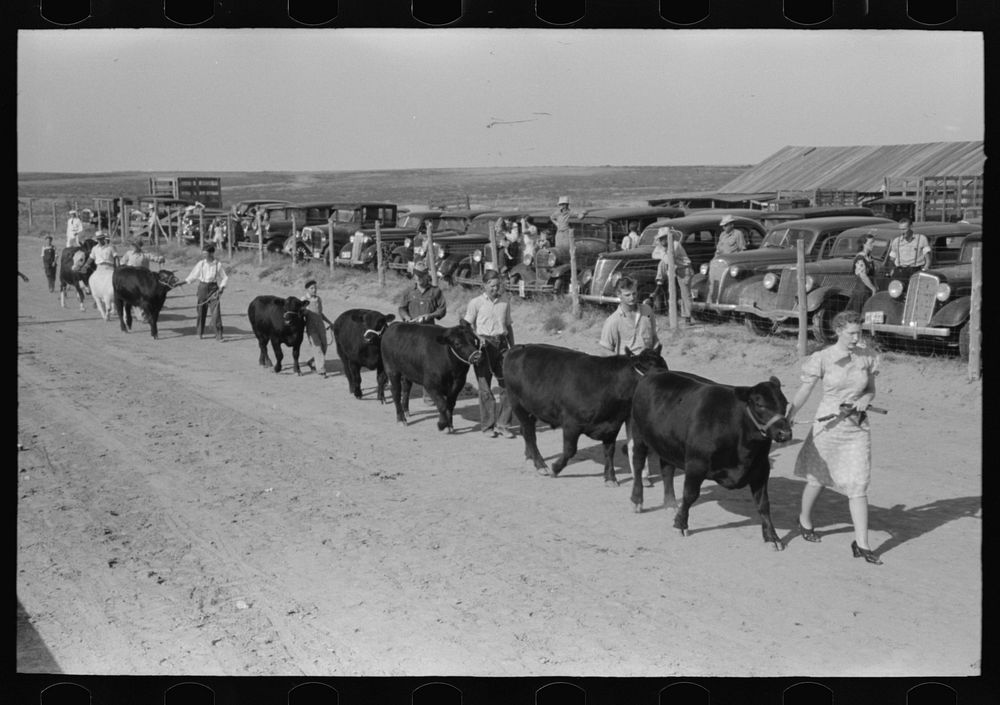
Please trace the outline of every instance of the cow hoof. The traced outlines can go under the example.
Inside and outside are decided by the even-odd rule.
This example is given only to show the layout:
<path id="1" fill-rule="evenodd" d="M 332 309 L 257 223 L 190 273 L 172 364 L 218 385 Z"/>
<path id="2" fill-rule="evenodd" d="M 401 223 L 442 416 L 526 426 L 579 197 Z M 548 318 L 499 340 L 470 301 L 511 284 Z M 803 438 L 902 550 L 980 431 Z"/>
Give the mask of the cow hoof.
<path id="1" fill-rule="evenodd" d="M 604 483 L 606 487 L 618 487 L 620 483 L 616 480 L 605 480 Z"/>
<path id="2" fill-rule="evenodd" d="M 638 514 L 642 513 L 643 509 L 642 507 L 642 503 L 633 503 L 633 512 Z"/>
<path id="3" fill-rule="evenodd" d="M 679 534 L 683 537 L 688 537 L 690 534 L 690 530 L 686 528 L 682 529 L 678 529 Z"/>
<path id="4" fill-rule="evenodd" d="M 774 551 L 777 552 L 783 551 L 785 547 L 783 543 L 779 539 L 774 541 L 769 541 Z"/>

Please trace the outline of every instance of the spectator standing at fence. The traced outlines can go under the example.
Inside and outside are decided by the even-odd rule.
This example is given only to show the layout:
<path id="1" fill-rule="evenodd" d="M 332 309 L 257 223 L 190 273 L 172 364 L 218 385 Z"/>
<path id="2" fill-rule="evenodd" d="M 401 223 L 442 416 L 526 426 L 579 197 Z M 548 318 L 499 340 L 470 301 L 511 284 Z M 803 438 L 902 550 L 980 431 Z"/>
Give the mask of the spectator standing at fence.
<path id="1" fill-rule="evenodd" d="M 327 349 L 327 326 L 332 325 L 323 312 L 322 300 L 317 291 L 317 281 L 310 280 L 305 283 L 305 295 L 303 300 L 306 305 L 306 331 L 308 339 L 315 350 L 315 358 L 318 358 L 318 365 L 312 357 L 307 363 L 311 368 L 318 368 L 322 377 L 326 377 L 325 357 Z"/>
<path id="2" fill-rule="evenodd" d="M 681 231 L 668 227 L 660 227 L 657 232 L 655 240 L 656 248 L 662 251 L 656 274 L 656 289 L 654 293 L 654 304 L 657 310 L 668 310 L 669 302 L 669 291 L 663 284 L 669 281 L 669 268 L 667 259 L 666 242 L 669 234 L 673 236 L 673 246 L 675 277 L 677 288 L 677 294 L 681 304 L 681 315 L 688 326 L 692 325 L 691 311 L 692 307 L 690 284 L 693 273 L 690 258 L 684 249 L 681 242 L 683 235 Z"/>
<path id="3" fill-rule="evenodd" d="M 529 256 L 533 259 L 535 253 L 538 247 L 539 237 L 539 231 L 531 216 L 525 216 L 521 222 L 521 234 L 523 246 L 522 255 L 522 261 L 525 255 Z"/>
<path id="4" fill-rule="evenodd" d="M 632 220 L 628 225 L 629 229 L 627 234 L 623 238 L 621 245 L 621 250 L 628 250 L 633 249 L 638 245 L 640 238 L 638 231 L 638 223 Z"/>
<path id="5" fill-rule="evenodd" d="M 787 418 L 791 421 L 807 400 L 817 382 L 822 382 L 823 395 L 816 411 L 812 426 L 797 456 L 794 474 L 807 480 L 802 496 L 798 530 L 808 542 L 819 542 L 822 538 L 814 531 L 811 514 L 814 503 L 825 486 L 847 496 L 854 533 L 851 549 L 854 557 L 864 557 L 868 563 L 882 564 L 869 545 L 867 492 L 871 473 L 871 449 L 870 429 L 866 411 L 875 397 L 875 378 L 878 373 L 879 358 L 866 348 L 862 340 L 860 317 L 857 311 L 842 311 L 833 318 L 832 325 L 838 338 L 834 344 L 812 354 L 802 365 L 801 385 L 788 408 Z"/>
<path id="6" fill-rule="evenodd" d="M 220 249 L 223 245 L 225 240 L 225 229 L 221 218 L 215 217 L 212 222 L 210 231 L 212 234 L 212 240 L 216 247 Z"/>
<path id="7" fill-rule="evenodd" d="M 747 249 L 745 233 L 740 229 L 735 227 L 735 218 L 731 214 L 727 214 L 720 219 L 720 224 L 723 228 L 722 234 L 720 233 L 716 247 L 715 255 L 719 255 L 740 252 Z"/>
<path id="8" fill-rule="evenodd" d="M 482 356 L 475 369 L 478 388 L 481 432 L 490 437 L 501 435 L 506 438 L 513 438 L 515 434 L 509 429 L 512 413 L 508 400 L 502 375 L 503 359 L 507 350 L 515 344 L 509 300 L 502 296 L 502 284 L 499 273 L 495 270 L 487 270 L 483 275 L 483 293 L 469 301 L 465 316 L 482 342 Z M 495 375 L 499 385 L 499 394 L 495 397 L 492 391 L 492 379 Z"/>
<path id="9" fill-rule="evenodd" d="M 568 196 L 563 196 L 558 199 L 557 210 L 552 213 L 550 219 L 555 227 L 554 243 L 555 247 L 568 247 L 569 243 L 571 230 L 569 224 L 570 216 L 570 201 Z"/>
<path id="10" fill-rule="evenodd" d="M 51 235 L 45 235 L 45 243 L 41 251 L 42 266 L 47 279 L 49 291 L 54 293 L 57 266 L 56 255 L 56 249 L 53 244 L 53 239 Z"/>
<path id="11" fill-rule="evenodd" d="M 79 235 L 84 231 L 83 221 L 79 218 L 76 210 L 69 210 L 66 231 L 66 247 L 80 246 L 82 244 L 79 239 Z"/>
<path id="12" fill-rule="evenodd" d="M 873 234 L 868 233 L 862 237 L 860 249 L 853 262 L 854 271 L 855 275 L 870 292 L 873 296 L 877 291 L 877 286 L 874 282 L 874 278 L 876 269 L 876 265 L 871 255 L 872 250 L 874 246 L 875 238 Z"/>
<path id="13" fill-rule="evenodd" d="M 215 331 L 215 336 L 218 341 L 223 341 L 223 327 L 221 317 L 220 298 L 228 281 L 228 277 L 221 262 L 215 259 L 215 245 L 209 242 L 203 247 L 204 257 L 194 267 L 183 283 L 198 282 L 196 310 L 196 328 L 199 338 L 203 338 L 206 318 Z"/>
<path id="14" fill-rule="evenodd" d="M 922 234 L 915 234 L 912 228 L 912 221 L 905 217 L 899 221 L 898 228 L 903 233 L 891 241 L 888 252 L 888 256 L 892 264 L 891 276 L 906 279 L 915 272 L 919 270 L 927 270 L 930 266 L 930 257 L 931 249 L 927 238 Z"/>

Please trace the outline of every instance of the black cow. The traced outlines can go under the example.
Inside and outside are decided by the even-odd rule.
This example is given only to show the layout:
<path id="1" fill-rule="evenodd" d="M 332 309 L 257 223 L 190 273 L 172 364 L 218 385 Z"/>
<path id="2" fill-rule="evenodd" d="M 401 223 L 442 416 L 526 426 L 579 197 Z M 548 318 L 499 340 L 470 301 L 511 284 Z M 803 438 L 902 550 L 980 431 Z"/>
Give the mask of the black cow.
<path id="1" fill-rule="evenodd" d="M 660 354 L 660 345 L 654 350 L 646 350 L 637 355 L 596 356 L 558 346 L 539 344 L 535 345 L 516 345 L 507 352 L 503 365 L 503 373 L 512 411 L 520 423 L 525 445 L 525 457 L 533 461 L 538 471 L 548 471 L 548 467 L 538 450 L 536 442 L 536 424 L 539 419 L 554 428 L 563 427 L 563 452 L 552 466 L 551 475 L 556 477 L 576 453 L 578 440 L 581 434 L 602 442 L 604 449 L 604 480 L 607 485 L 617 485 L 614 466 L 615 441 L 623 424 L 629 420 L 633 393 L 638 382 L 650 370 L 666 370 L 667 366 Z"/>
<path id="2" fill-rule="evenodd" d="M 275 374 L 281 371 L 283 356 L 281 344 L 291 347 L 295 373 L 300 376 L 299 354 L 304 335 L 306 316 L 306 304 L 299 299 L 291 296 L 286 298 L 270 295 L 260 295 L 253 299 L 249 305 L 247 313 L 253 333 L 257 337 L 260 349 L 259 364 L 264 367 L 270 367 L 271 363 L 267 350 L 268 342 L 272 346 L 276 361 L 273 367 Z"/>
<path id="3" fill-rule="evenodd" d="M 410 390 L 414 382 L 421 384 L 434 403 L 439 413 L 438 429 L 453 432 L 453 412 L 458 395 L 464 386 L 469 367 L 476 364 L 481 357 L 480 342 L 469 323 L 462 319 L 456 327 L 446 328 L 434 324 L 394 323 L 382 334 L 381 350 L 384 369 L 391 384 L 398 422 L 406 424 Z"/>
<path id="4" fill-rule="evenodd" d="M 663 372 L 646 376 L 636 385 L 631 414 L 633 485 L 631 498 L 636 512 L 641 512 L 643 499 L 641 473 L 649 450 L 658 455 L 663 481 L 665 506 L 677 508 L 674 525 L 684 536 L 688 535 L 688 511 L 698 497 L 703 480 L 713 480 L 726 489 L 736 489 L 749 485 L 761 518 L 763 539 L 777 550 L 784 549 L 771 520 L 767 486 L 770 472 L 769 454 L 772 441 L 787 442 L 792 438 L 791 426 L 785 415 L 788 403 L 776 376 L 753 386 L 734 386 L 719 384 L 699 376 L 678 372 Z M 685 470 L 683 499 L 678 509 L 673 486 L 674 469 L 679 466 Z"/>
<path id="5" fill-rule="evenodd" d="M 358 399 L 362 399 L 361 382 L 361 368 L 372 369 L 377 371 L 377 400 L 385 404 L 384 388 L 387 380 L 381 356 L 381 337 L 390 322 L 396 318 L 394 314 L 384 314 L 377 311 L 365 309 L 351 309 L 344 312 L 335 319 L 332 326 L 337 352 L 349 385 L 349 392 Z"/>
<path id="6" fill-rule="evenodd" d="M 66 301 L 66 291 L 68 287 L 73 287 L 77 292 L 81 311 L 87 310 L 84 304 L 85 298 L 84 289 L 89 278 L 96 268 L 96 264 L 91 261 L 86 262 L 86 266 L 77 272 L 72 269 L 74 257 L 78 251 L 82 251 L 87 258 L 91 250 L 97 243 L 95 239 L 86 239 L 81 246 L 71 246 L 62 250 L 60 257 L 59 275 L 60 289 L 60 304 L 65 309 Z"/>
<path id="7" fill-rule="evenodd" d="M 114 294 L 114 311 L 119 318 L 121 330 L 126 333 L 131 330 L 133 321 L 132 306 L 142 310 L 149 325 L 151 334 L 154 339 L 158 338 L 158 317 L 169 291 L 181 282 L 171 270 L 160 270 L 156 272 L 141 267 L 121 266 L 116 268 L 112 276 L 112 286 Z"/>

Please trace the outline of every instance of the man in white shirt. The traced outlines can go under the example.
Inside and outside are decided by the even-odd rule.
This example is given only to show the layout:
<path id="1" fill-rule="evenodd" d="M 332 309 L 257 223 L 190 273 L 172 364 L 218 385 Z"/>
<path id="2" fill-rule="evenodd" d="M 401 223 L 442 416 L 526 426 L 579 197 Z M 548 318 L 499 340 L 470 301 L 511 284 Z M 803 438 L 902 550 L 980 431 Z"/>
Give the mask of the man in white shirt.
<path id="1" fill-rule="evenodd" d="M 80 246 L 79 235 L 83 232 L 84 228 L 82 221 L 78 216 L 76 210 L 69 210 L 66 231 L 66 247 Z"/>
<path id="2" fill-rule="evenodd" d="M 196 264 L 183 283 L 198 281 L 196 327 L 199 338 L 203 337 L 207 317 L 215 331 L 215 336 L 218 341 L 223 341 L 223 330 L 219 300 L 228 281 L 228 277 L 221 263 L 215 259 L 215 245 L 208 242 L 204 247 L 204 258 Z"/>

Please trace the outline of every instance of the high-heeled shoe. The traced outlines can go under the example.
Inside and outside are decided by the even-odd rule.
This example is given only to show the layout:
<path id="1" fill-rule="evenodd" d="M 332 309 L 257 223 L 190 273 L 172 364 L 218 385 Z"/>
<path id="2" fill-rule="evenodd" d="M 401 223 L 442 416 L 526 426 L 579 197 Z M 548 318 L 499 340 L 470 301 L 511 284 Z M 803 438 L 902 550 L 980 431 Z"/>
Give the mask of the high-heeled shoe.
<path id="1" fill-rule="evenodd" d="M 806 529 L 799 520 L 798 524 L 798 528 L 802 536 L 806 541 L 811 542 L 821 542 L 821 537 L 816 533 L 814 529 Z"/>
<path id="2" fill-rule="evenodd" d="M 854 557 L 864 557 L 867 562 L 877 565 L 881 565 L 882 561 L 876 556 L 872 550 L 860 548 L 854 540 L 851 545 L 852 552 Z"/>

